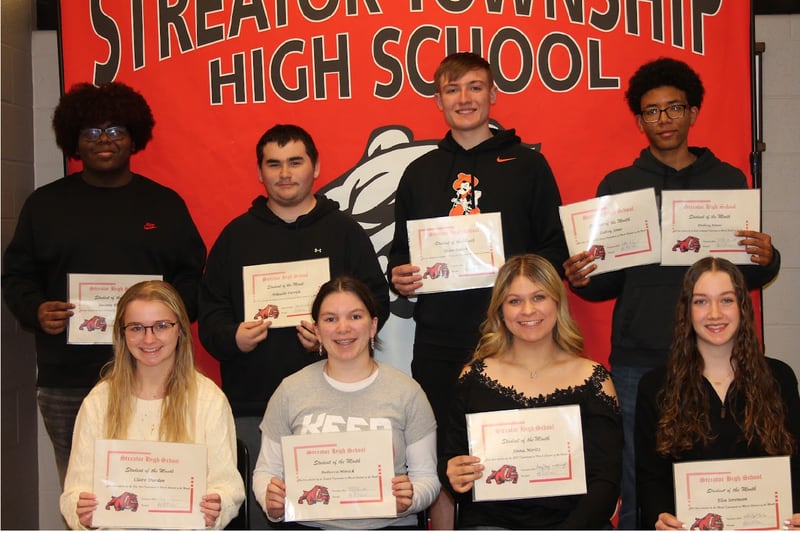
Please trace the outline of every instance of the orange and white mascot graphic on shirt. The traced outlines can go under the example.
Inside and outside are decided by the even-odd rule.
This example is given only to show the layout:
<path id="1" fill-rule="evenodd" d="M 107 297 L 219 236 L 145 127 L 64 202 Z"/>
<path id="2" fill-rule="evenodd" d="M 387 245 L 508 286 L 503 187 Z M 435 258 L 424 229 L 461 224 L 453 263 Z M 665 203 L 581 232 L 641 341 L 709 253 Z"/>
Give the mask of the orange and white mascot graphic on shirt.
<path id="1" fill-rule="evenodd" d="M 452 187 L 456 192 L 456 197 L 450 200 L 453 205 L 450 210 L 449 216 L 457 216 L 475 214 L 479 214 L 480 210 L 477 205 L 481 195 L 480 191 L 472 191 L 479 183 L 478 179 L 469 174 L 459 173 L 457 179 L 453 182 Z M 473 192 L 474 192 L 474 204 L 473 203 Z"/>

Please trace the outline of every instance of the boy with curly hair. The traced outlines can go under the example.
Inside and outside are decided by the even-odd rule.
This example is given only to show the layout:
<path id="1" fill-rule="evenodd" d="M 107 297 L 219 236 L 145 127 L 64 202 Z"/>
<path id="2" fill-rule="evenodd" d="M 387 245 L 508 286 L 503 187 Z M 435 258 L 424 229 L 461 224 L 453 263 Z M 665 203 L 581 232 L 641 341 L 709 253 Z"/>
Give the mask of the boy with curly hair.
<path id="1" fill-rule="evenodd" d="M 593 256 L 584 251 L 564 261 L 565 273 L 574 292 L 590 302 L 617 299 L 613 312 L 610 362 L 612 375 L 622 409 L 625 443 L 623 462 L 622 503 L 619 521 L 619 529 L 638 529 L 633 439 L 638 381 L 647 371 L 665 363 L 672 336 L 675 308 L 686 267 L 651 265 L 632 267 L 587 278 L 588 274 L 596 269 Z M 671 58 L 660 58 L 641 66 L 631 78 L 626 93 L 627 103 L 648 143 L 631 166 L 613 171 L 602 180 L 597 189 L 597 197 L 654 187 L 659 205 L 662 190 L 744 189 L 748 187 L 746 178 L 740 170 L 718 159 L 708 148 L 689 146 L 688 134 L 698 117 L 705 91 L 700 77 L 687 63 Z M 780 267 L 780 255 L 772 245 L 770 236 L 761 232 L 741 230 L 737 232 L 754 265 L 740 267 L 751 289 L 760 288 L 775 278 Z M 653 524 L 640 524 L 647 529 Z"/>
<path id="2" fill-rule="evenodd" d="M 130 157 L 147 146 L 155 123 L 150 108 L 142 95 L 123 83 L 113 82 L 97 86 L 85 82 L 74 86 L 61 97 L 52 121 L 58 146 L 66 157 L 80 161 L 83 169 L 35 190 L 23 205 L 13 237 L 3 256 L 2 290 L 5 301 L 22 326 L 34 332 L 37 357 L 37 395 L 42 417 L 54 447 L 62 488 L 70 452 L 74 422 L 82 400 L 97 381 L 101 369 L 112 357 L 110 344 L 68 344 L 66 330 L 75 305 L 68 301 L 68 274 L 128 274 L 161 276 L 178 290 L 192 319 L 197 315 L 197 289 L 205 263 L 206 248 L 182 198 L 172 190 L 130 170 Z"/>

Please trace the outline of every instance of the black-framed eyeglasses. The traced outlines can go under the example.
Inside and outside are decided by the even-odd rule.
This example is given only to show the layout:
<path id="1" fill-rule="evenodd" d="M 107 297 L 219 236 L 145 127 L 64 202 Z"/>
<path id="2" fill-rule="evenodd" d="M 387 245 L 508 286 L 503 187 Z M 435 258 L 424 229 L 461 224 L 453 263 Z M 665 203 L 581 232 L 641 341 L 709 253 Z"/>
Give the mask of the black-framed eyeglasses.
<path id="1" fill-rule="evenodd" d="M 662 113 L 666 113 L 670 119 L 676 119 L 681 118 L 685 115 L 685 111 L 689 104 L 673 104 L 661 109 L 654 107 L 645 109 L 641 111 L 641 115 L 644 122 L 651 123 L 655 123 L 659 121 Z"/>
<path id="2" fill-rule="evenodd" d="M 108 139 L 112 141 L 120 140 L 128 134 L 128 129 L 123 126 L 110 126 L 105 128 L 87 128 L 80 130 L 80 137 L 89 142 L 95 142 L 99 141 L 103 133 L 105 133 Z"/>
<path id="3" fill-rule="evenodd" d="M 121 326 L 121 328 L 127 337 L 136 339 L 144 337 L 148 328 L 152 333 L 155 337 L 160 337 L 168 333 L 176 324 L 175 322 L 167 321 L 160 321 L 148 326 L 136 323 Z"/>

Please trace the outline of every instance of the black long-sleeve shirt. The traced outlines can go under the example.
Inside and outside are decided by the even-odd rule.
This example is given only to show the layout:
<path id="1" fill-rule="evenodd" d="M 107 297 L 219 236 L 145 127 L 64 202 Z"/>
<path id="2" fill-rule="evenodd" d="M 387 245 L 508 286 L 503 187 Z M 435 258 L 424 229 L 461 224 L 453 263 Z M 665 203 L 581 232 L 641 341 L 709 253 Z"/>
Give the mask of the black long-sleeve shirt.
<path id="1" fill-rule="evenodd" d="M 710 402 L 709 418 L 711 423 L 711 433 L 718 436 L 707 445 L 699 443 L 676 458 L 663 457 L 656 452 L 656 428 L 662 412 L 657 397 L 665 384 L 666 368 L 660 367 L 646 374 L 640 381 L 637 405 L 635 435 L 638 499 L 641 510 L 641 525 L 646 528 L 653 528 L 661 512 L 675 513 L 673 462 L 746 458 L 767 456 L 760 442 L 748 447 L 741 427 L 735 422 L 742 419 L 745 402 L 743 394 L 729 395 L 724 405 L 708 380 L 704 380 Z M 786 409 L 788 425 L 796 443 L 800 446 L 800 399 L 797 380 L 791 368 L 779 360 L 767 358 Z M 794 512 L 800 512 L 800 451 L 796 450 L 791 459 L 791 474 Z M 721 415 L 724 407 L 727 411 L 725 417 Z M 780 519 L 786 518 L 792 513 L 787 510 L 787 514 Z"/>
<path id="2" fill-rule="evenodd" d="M 440 442 L 439 473 L 443 485 L 451 491 L 459 505 L 459 527 L 495 526 L 507 529 L 607 529 L 619 496 L 623 440 L 622 427 L 616 400 L 610 397 L 602 390 L 603 382 L 610 380 L 610 374 L 600 365 L 596 365 L 592 374 L 583 384 L 565 389 L 559 389 L 548 395 L 534 398 L 526 397 L 488 377 L 484 372 L 485 362 L 477 361 L 455 384 L 455 395 L 451 410 L 439 433 Z M 587 489 L 586 494 L 542 498 L 498 501 L 473 502 L 471 491 L 461 494 L 453 491 L 446 474 L 447 462 L 453 457 L 469 454 L 465 414 L 469 413 L 573 405 L 580 406 Z M 477 482 L 485 482 L 483 477 Z"/>
<path id="3" fill-rule="evenodd" d="M 39 306 L 45 301 L 67 301 L 67 274 L 129 274 L 160 275 L 178 290 L 192 320 L 197 314 L 197 292 L 206 257 L 206 248 L 184 202 L 176 192 L 136 173 L 129 183 L 121 187 L 94 187 L 83 181 L 79 172 L 37 189 L 31 194 L 22 208 L 14 236 L 4 254 L 2 284 L 4 300 L 22 326 L 35 330 L 39 386 L 58 388 L 91 388 L 97 381 L 101 367 L 112 357 L 111 345 L 67 345 L 65 333 L 50 335 L 41 330 L 37 315 Z"/>

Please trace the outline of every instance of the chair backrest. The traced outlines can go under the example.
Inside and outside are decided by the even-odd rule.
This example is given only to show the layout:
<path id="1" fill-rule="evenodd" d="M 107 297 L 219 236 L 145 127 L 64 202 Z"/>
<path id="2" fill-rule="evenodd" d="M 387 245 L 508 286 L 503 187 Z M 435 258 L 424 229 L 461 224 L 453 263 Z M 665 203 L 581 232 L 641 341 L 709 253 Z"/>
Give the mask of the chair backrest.
<path id="1" fill-rule="evenodd" d="M 231 520 L 225 528 L 227 530 L 250 530 L 249 507 L 249 502 L 251 490 L 252 490 L 250 472 L 250 463 L 249 452 L 246 443 L 242 440 L 237 438 L 237 468 L 243 480 L 245 491 L 245 497 L 237 516 Z"/>

